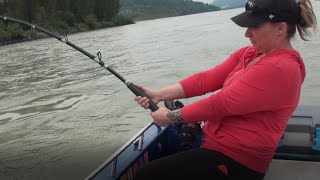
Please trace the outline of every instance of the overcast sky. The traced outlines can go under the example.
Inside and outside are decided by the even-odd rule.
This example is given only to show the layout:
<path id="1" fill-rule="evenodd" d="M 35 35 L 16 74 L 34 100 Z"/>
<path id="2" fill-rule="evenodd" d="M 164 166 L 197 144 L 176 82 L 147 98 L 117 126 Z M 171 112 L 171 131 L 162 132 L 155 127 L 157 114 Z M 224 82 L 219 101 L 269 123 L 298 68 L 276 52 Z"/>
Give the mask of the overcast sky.
<path id="1" fill-rule="evenodd" d="M 192 0 L 194 1 L 198 1 L 211 4 L 214 0 Z"/>

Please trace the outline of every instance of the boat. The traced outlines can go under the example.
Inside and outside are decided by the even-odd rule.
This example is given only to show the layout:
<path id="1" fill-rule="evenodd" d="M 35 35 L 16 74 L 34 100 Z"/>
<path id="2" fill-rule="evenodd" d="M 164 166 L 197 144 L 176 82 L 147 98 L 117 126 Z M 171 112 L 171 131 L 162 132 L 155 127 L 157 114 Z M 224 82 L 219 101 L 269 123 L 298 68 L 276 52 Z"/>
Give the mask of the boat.
<path id="1" fill-rule="evenodd" d="M 138 170 L 149 162 L 156 159 L 181 151 L 195 147 L 199 147 L 202 134 L 198 132 L 196 126 L 184 125 L 179 127 L 173 124 L 165 128 L 159 126 L 153 122 L 151 122 L 140 131 L 88 176 L 85 180 L 133 180 Z M 264 180 L 316 180 L 320 179 L 320 106 L 313 106 L 299 105 L 291 117 L 288 123 L 285 131 L 279 143 L 271 164 Z M 168 109 L 174 110 L 174 108 L 181 108 L 182 103 L 179 101 L 173 101 L 169 102 L 164 102 Z"/>

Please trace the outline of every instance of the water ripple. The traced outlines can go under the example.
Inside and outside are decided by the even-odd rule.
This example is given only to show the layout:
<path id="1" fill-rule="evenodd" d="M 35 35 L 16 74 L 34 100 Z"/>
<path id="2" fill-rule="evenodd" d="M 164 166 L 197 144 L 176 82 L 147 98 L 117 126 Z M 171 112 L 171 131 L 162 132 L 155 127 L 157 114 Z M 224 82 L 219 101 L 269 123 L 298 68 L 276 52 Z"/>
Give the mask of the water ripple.
<path id="1" fill-rule="evenodd" d="M 2 125 L 7 124 L 2 122 L 6 121 L 12 121 L 20 118 L 24 118 L 29 116 L 33 116 L 36 114 L 41 114 L 49 112 L 68 110 L 68 109 L 75 108 L 78 103 L 84 100 L 88 99 L 88 97 L 81 95 L 63 95 L 65 96 L 57 95 L 46 95 L 48 96 L 39 97 L 18 106 L 10 107 L 9 110 L 4 111 L 0 112 L 0 121 Z"/>

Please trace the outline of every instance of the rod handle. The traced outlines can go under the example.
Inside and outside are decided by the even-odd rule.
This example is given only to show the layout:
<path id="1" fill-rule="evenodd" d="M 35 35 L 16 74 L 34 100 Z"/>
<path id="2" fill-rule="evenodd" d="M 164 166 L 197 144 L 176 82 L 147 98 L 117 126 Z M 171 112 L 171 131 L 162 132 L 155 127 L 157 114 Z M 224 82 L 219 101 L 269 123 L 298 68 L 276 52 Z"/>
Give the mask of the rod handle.
<path id="1" fill-rule="evenodd" d="M 149 109 L 153 112 L 159 109 L 159 107 L 152 101 L 150 97 L 146 95 L 143 91 L 134 84 L 131 81 L 127 86 L 136 96 L 147 97 L 149 100 Z"/>

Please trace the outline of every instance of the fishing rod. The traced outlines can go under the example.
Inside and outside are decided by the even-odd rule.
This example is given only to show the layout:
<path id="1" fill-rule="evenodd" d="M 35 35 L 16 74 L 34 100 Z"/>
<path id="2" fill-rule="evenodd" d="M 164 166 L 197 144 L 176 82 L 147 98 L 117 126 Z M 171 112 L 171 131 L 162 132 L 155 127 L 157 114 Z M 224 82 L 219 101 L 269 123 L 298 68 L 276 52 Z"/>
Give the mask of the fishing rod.
<path id="1" fill-rule="evenodd" d="M 5 21 L 11 21 L 25 25 L 29 26 L 32 28 L 42 32 L 52 37 L 53 37 L 66 44 L 77 50 L 87 56 L 91 59 L 110 72 L 125 84 L 136 96 L 147 97 L 149 100 L 149 109 L 154 112 L 155 111 L 159 109 L 159 107 L 152 101 L 150 97 L 149 97 L 139 88 L 133 83 L 127 80 L 110 67 L 102 61 L 101 53 L 99 52 L 98 51 L 97 56 L 95 56 L 91 54 L 69 41 L 68 40 L 67 36 L 65 35 L 61 38 L 59 35 L 52 32 L 34 24 L 21 20 L 9 17 L 4 16 L 0 16 L 0 18 L 4 20 Z"/>

